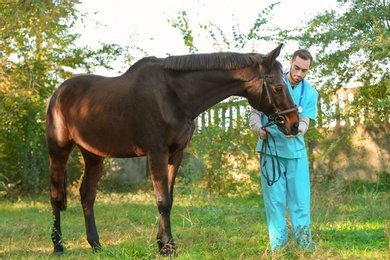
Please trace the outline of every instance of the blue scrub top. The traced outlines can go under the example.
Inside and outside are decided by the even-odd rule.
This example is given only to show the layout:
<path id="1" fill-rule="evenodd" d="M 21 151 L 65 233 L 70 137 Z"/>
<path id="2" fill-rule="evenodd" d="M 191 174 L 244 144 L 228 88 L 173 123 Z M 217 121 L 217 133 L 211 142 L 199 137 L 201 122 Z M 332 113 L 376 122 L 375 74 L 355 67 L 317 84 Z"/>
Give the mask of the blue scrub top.
<path id="1" fill-rule="evenodd" d="M 279 130 L 276 125 L 269 126 L 269 128 L 274 138 L 276 143 L 276 148 L 272 143 L 271 147 L 271 151 L 268 152 L 268 154 L 273 154 L 277 151 L 279 157 L 290 159 L 300 158 L 307 157 L 306 146 L 305 147 L 304 135 L 300 135 L 295 137 L 287 138 L 284 133 Z M 304 80 L 299 83 L 299 85 L 292 89 L 290 82 L 286 80 L 288 88 L 296 105 L 299 106 L 299 103 L 301 103 L 302 110 L 299 114 L 300 117 L 305 116 L 309 118 L 313 122 L 316 118 L 318 97 L 318 93 L 308 82 Z M 256 149 L 257 152 L 261 152 L 263 140 L 259 137 Z M 263 113 L 261 120 L 264 126 L 268 121 L 268 117 Z M 303 93 L 302 92 L 302 88 L 304 88 Z M 301 99 L 301 92 L 303 97 Z"/>

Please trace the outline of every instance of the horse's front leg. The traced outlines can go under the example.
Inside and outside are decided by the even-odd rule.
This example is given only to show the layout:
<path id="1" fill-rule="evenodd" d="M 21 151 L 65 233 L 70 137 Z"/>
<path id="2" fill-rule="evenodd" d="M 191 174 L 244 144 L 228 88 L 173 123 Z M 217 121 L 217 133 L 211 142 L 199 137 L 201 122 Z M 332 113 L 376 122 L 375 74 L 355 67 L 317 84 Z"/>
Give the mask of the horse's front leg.
<path id="1" fill-rule="evenodd" d="M 156 197 L 157 206 L 160 216 L 159 227 L 157 235 L 157 242 L 159 246 L 159 253 L 163 256 L 175 256 L 175 246 L 171 231 L 170 213 L 172 208 L 173 198 L 173 192 L 174 182 L 178 167 L 180 165 L 181 155 L 170 161 L 168 166 L 168 157 L 165 155 L 148 155 L 150 172 Z M 177 161 L 179 165 L 176 165 Z"/>
<path id="2" fill-rule="evenodd" d="M 99 237 L 96 226 L 94 214 L 94 204 L 96 196 L 96 192 L 98 183 L 102 175 L 103 167 L 103 158 L 99 157 L 88 152 L 84 150 L 82 150 L 85 162 L 85 170 L 82 183 L 80 188 L 81 202 L 83 210 L 85 221 L 87 240 L 91 246 L 93 251 L 95 251 L 101 248 Z"/>

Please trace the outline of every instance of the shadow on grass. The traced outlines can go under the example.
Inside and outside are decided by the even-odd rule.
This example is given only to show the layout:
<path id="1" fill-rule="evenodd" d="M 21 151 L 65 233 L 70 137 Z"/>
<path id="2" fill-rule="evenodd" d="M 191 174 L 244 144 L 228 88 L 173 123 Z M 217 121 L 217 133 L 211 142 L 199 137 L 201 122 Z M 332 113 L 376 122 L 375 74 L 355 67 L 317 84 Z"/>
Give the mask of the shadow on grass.
<path id="1" fill-rule="evenodd" d="M 318 231 L 318 235 L 322 240 L 323 245 L 329 245 L 331 244 L 339 249 L 345 250 L 352 249 L 360 251 L 363 251 L 367 249 L 372 250 L 377 250 L 379 251 L 384 249 L 388 246 L 388 242 L 386 240 L 384 236 L 384 229 L 378 228 L 377 229 L 355 230 L 326 230 Z"/>
<path id="2" fill-rule="evenodd" d="M 259 243 L 267 244 L 264 227 L 265 219 L 261 217 L 261 210 L 258 204 L 258 200 L 249 202 L 243 198 L 237 199 L 216 199 L 204 200 L 200 198 L 183 198 L 179 196 L 174 204 L 171 217 L 172 223 L 172 230 L 179 253 L 190 252 L 196 252 L 202 255 L 206 252 L 219 258 L 220 251 L 225 251 L 225 257 L 238 257 L 243 248 L 252 254 L 259 251 Z M 143 194 L 111 195 L 100 195 L 95 205 L 95 217 L 101 242 L 105 250 L 94 255 L 103 258 L 107 257 L 114 259 L 114 255 L 137 257 L 134 259 L 147 258 L 156 258 L 158 251 L 156 239 L 159 217 L 153 196 Z M 0 227 L 1 227 L 0 239 L 2 243 L 0 250 L 3 259 L 15 259 L 19 258 L 42 259 L 52 256 L 51 228 L 52 224 L 50 203 L 22 201 L 15 204 L 1 205 Z M 71 259 L 77 259 L 89 257 L 91 251 L 86 239 L 83 214 L 78 199 L 70 198 L 67 211 L 62 212 L 61 219 L 63 238 L 66 250 L 64 257 Z M 248 243 L 253 245 L 248 249 Z"/>

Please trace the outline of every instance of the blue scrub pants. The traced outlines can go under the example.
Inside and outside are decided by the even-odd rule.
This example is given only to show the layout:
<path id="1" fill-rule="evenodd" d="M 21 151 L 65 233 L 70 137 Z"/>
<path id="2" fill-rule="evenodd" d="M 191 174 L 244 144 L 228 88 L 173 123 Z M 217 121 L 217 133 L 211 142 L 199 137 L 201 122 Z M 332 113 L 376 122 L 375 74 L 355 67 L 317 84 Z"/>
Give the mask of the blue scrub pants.
<path id="1" fill-rule="evenodd" d="M 288 205 L 294 238 L 302 248 L 311 249 L 312 245 L 312 238 L 310 226 L 310 181 L 308 159 L 304 158 L 291 159 L 279 158 L 282 172 L 280 179 L 270 187 L 261 173 L 261 182 L 269 234 L 271 251 L 280 251 L 287 244 L 288 238 L 288 231 L 286 219 L 286 209 Z M 266 165 L 267 169 L 271 176 L 273 171 L 271 161 L 271 156 L 266 155 L 268 163 Z M 263 165 L 260 165 L 260 171 L 264 173 Z"/>

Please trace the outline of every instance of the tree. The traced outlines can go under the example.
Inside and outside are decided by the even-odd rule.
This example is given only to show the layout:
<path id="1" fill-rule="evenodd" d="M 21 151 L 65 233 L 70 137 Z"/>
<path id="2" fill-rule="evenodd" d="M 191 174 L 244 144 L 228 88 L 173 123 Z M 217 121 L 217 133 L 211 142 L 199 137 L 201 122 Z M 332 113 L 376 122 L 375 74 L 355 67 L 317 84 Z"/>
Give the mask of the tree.
<path id="1" fill-rule="evenodd" d="M 265 43 L 272 41 L 278 43 L 279 41 L 278 33 L 275 32 L 275 29 L 271 29 L 266 25 L 272 16 L 272 9 L 280 3 L 278 2 L 268 6 L 260 12 L 254 22 L 253 27 L 246 32 L 242 32 L 238 22 L 232 26 L 232 35 L 228 35 L 216 24 L 212 22 L 192 21 L 188 16 L 186 11 L 179 11 L 177 19 L 168 19 L 168 23 L 173 27 L 179 30 L 183 37 L 184 44 L 188 47 L 190 53 L 194 53 L 198 52 L 197 43 L 200 37 L 195 37 L 197 29 L 199 29 L 207 34 L 207 38 L 211 39 L 210 45 L 211 43 L 216 51 L 239 51 L 256 52 L 260 42 Z"/>
<path id="2" fill-rule="evenodd" d="M 253 187 L 257 187 L 257 170 L 251 171 L 248 166 L 248 160 L 254 158 L 254 145 L 257 139 L 254 133 L 249 128 L 247 121 L 250 106 L 246 105 L 245 111 L 238 111 L 236 116 L 225 117 L 225 113 L 236 109 L 240 106 L 245 107 L 246 101 L 236 97 L 231 98 L 211 108 L 200 116 L 201 121 L 205 121 L 205 117 L 214 122 L 203 128 L 196 131 L 187 150 L 191 155 L 187 163 L 183 165 L 184 169 L 184 179 L 204 189 L 209 196 L 216 194 L 242 194 L 242 192 L 252 191 Z M 183 36 L 183 42 L 189 49 L 190 53 L 198 53 L 197 43 L 200 39 L 194 36 L 198 30 L 205 34 L 216 51 L 258 52 L 257 48 L 262 43 L 279 42 L 279 30 L 269 28 L 268 24 L 274 7 L 279 3 L 270 5 L 259 13 L 252 27 L 246 32 L 242 32 L 238 23 L 234 24 L 231 30 L 232 34 L 228 36 L 217 24 L 210 22 L 205 23 L 191 20 L 185 11 L 179 12 L 176 19 L 168 20 L 172 27 L 177 28 Z M 231 120 L 229 129 L 225 127 L 225 120 Z M 215 118 L 210 118 L 213 113 Z"/>
<path id="3" fill-rule="evenodd" d="M 87 47 L 77 47 L 74 42 L 80 35 L 72 33 L 72 29 L 78 20 L 83 18 L 83 14 L 79 14 L 76 7 L 79 1 L 66 1 L 53 0 L 49 1 L 10 1 L 0 4 L 0 26 L 1 30 L 0 43 L 0 94 L 1 98 L 0 115 L 0 154 L 1 160 L 0 169 L 0 176 L 12 182 L 19 181 L 25 191 L 38 191 L 48 187 L 48 159 L 45 142 L 45 112 L 46 102 L 60 82 L 72 75 L 72 69 L 82 68 L 87 72 L 91 72 L 95 66 L 107 67 L 107 58 L 113 58 L 122 51 L 116 45 L 103 45 L 99 50 L 92 50 Z"/>
<path id="4" fill-rule="evenodd" d="M 351 134 L 359 123 L 363 114 L 365 124 L 389 123 L 390 107 L 389 51 L 390 47 L 390 5 L 388 0 L 338 0 L 338 6 L 333 9 L 320 13 L 303 26 L 294 29 L 289 31 L 278 28 L 267 28 L 267 16 L 271 15 L 273 5 L 262 11 L 255 22 L 252 30 L 248 33 L 241 33 L 237 26 L 232 27 L 233 37 L 229 39 L 219 27 L 211 23 L 205 25 L 199 24 L 200 28 L 206 30 L 216 49 L 220 51 L 233 50 L 241 51 L 265 41 L 278 42 L 288 42 L 295 41 L 303 48 L 309 49 L 314 55 L 315 60 L 308 80 L 319 90 L 322 103 L 318 107 L 318 123 L 321 129 L 317 128 L 311 129 L 305 136 L 308 146 L 309 156 L 313 158 L 313 151 L 315 146 L 319 145 L 324 151 L 318 163 L 332 161 L 332 156 L 337 156 L 337 151 L 351 144 Z M 186 13 L 182 12 L 176 20 L 171 21 L 172 26 L 180 29 L 186 45 L 190 48 L 190 53 L 199 50 L 194 46 L 198 40 L 193 36 L 195 29 L 191 25 Z M 356 82 L 359 86 L 354 98 L 343 111 L 332 105 L 333 98 L 337 91 Z M 325 128 L 334 120 L 340 120 L 350 121 L 351 125 L 343 128 L 329 129 Z M 216 156 L 209 156 L 207 164 L 211 165 L 220 163 L 220 158 Z M 326 141 L 326 137 L 335 131 L 339 138 L 337 142 Z M 326 174 L 332 174 L 330 168 L 327 164 L 324 171 L 317 171 Z M 201 147 L 201 143 L 193 141 L 191 147 Z M 234 136 L 231 140 L 239 137 Z"/>
<path id="5" fill-rule="evenodd" d="M 303 48 L 311 49 L 315 56 L 315 61 L 311 74 L 316 76 L 310 79 L 318 89 L 322 101 L 318 108 L 318 121 L 320 126 L 324 127 L 322 132 L 313 131 L 314 139 L 309 135 L 309 146 L 314 147 L 313 143 L 321 149 L 322 153 L 318 161 L 318 172 L 333 177 L 335 172 L 331 169 L 337 164 L 337 159 L 345 151 L 345 147 L 351 146 L 352 135 L 363 120 L 364 125 L 389 124 L 390 106 L 390 68 L 389 63 L 390 55 L 388 51 L 390 47 L 390 2 L 386 0 L 339 0 L 336 8 L 318 14 L 301 29 L 290 32 L 290 39 L 297 40 Z M 348 88 L 352 86 L 357 87 L 353 100 L 346 100 L 347 106 L 343 110 L 337 103 L 333 104 L 333 99 L 339 90 Z M 337 122 L 345 121 L 347 125 L 342 127 L 327 128 L 333 120 Z M 328 134 L 333 134 L 339 139 L 335 142 L 326 138 Z"/>
<path id="6" fill-rule="evenodd" d="M 352 118 L 358 123 L 363 112 L 365 124 L 382 123 L 389 123 L 390 107 L 390 56 L 389 52 L 390 46 L 390 1 L 386 0 L 338 0 L 338 7 L 319 14 L 311 20 L 295 39 L 299 41 L 304 47 L 315 51 L 316 59 L 313 69 L 316 76 L 317 85 L 321 86 L 320 91 L 325 104 L 329 102 L 331 96 L 335 94 L 337 90 L 348 87 L 352 83 L 359 84 L 359 90 L 350 106 L 349 110 L 340 115 L 320 113 L 325 123 L 336 116 L 344 117 L 344 119 Z"/>

